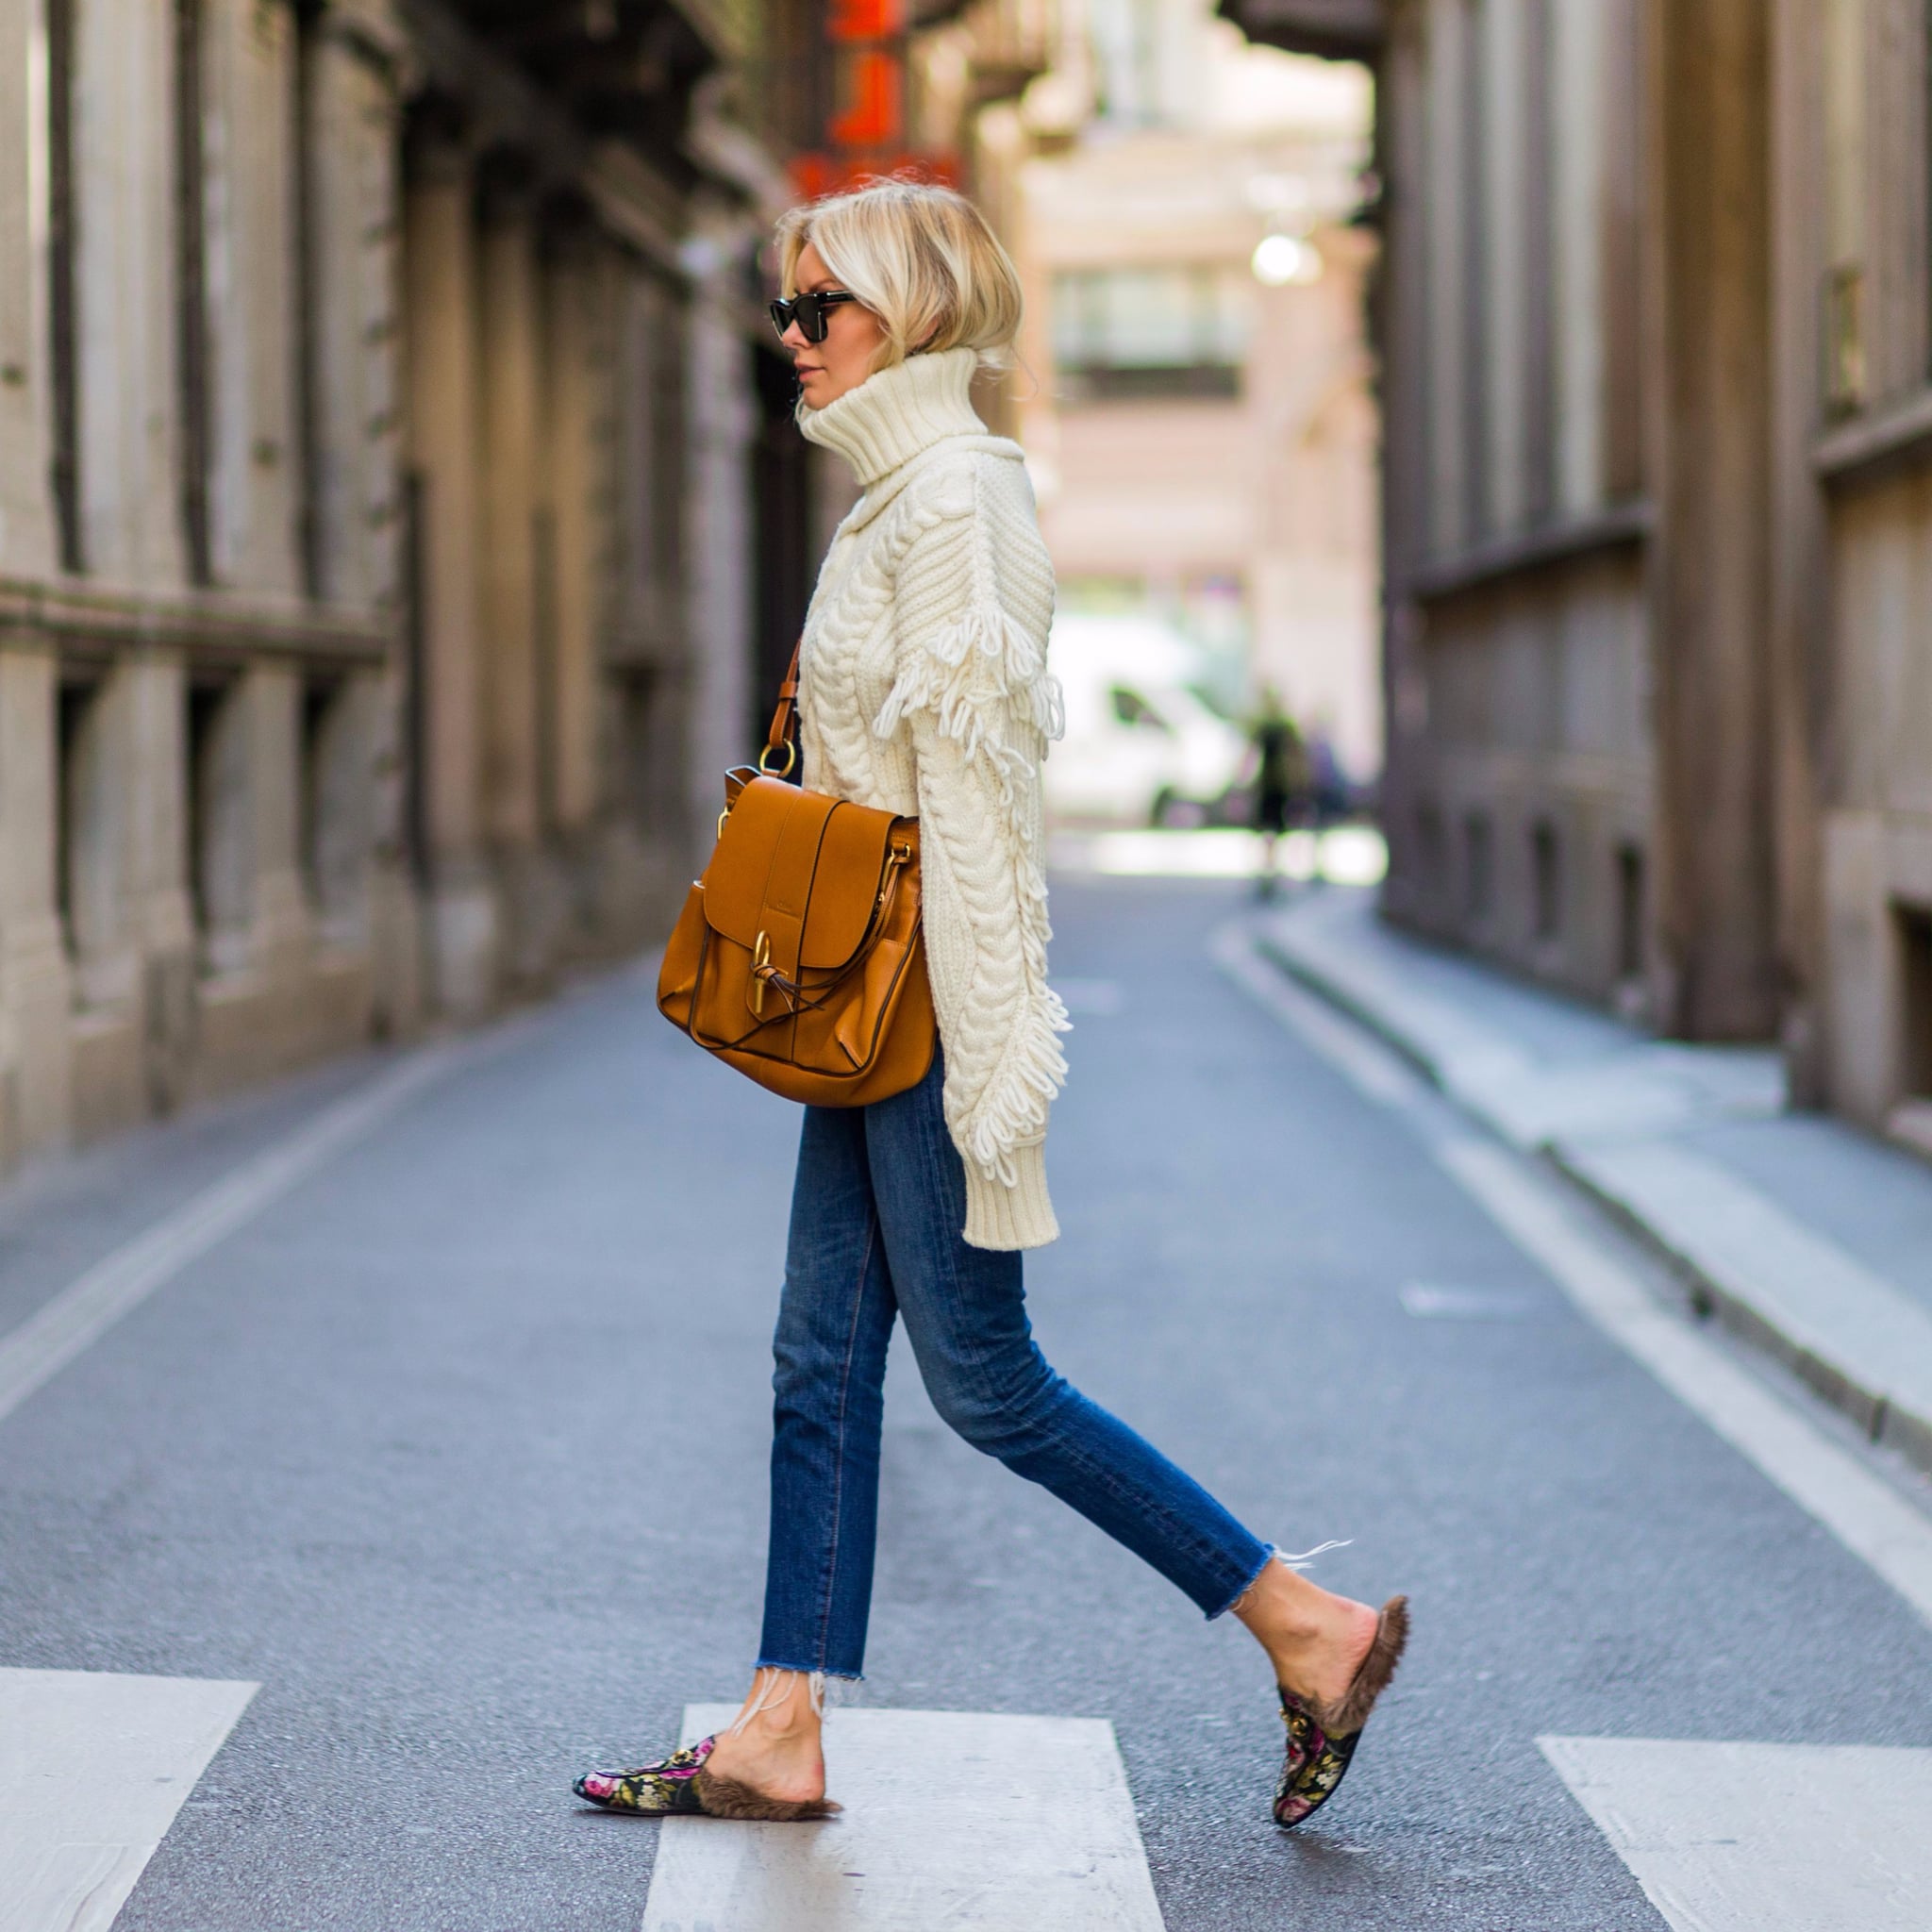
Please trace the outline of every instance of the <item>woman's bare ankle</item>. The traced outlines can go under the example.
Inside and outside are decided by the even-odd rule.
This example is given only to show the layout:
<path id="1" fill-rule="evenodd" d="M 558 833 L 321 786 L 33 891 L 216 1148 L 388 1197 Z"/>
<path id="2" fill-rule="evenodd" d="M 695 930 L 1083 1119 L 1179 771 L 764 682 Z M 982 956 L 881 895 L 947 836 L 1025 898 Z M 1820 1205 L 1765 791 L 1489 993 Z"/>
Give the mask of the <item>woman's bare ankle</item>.
<path id="1" fill-rule="evenodd" d="M 1234 1610 L 1267 1653 L 1279 1683 L 1293 1693 L 1329 1704 L 1343 1695 L 1374 1642 L 1377 1615 L 1370 1606 L 1327 1591 L 1281 1563 L 1270 1562 Z"/>
<path id="2" fill-rule="evenodd" d="M 822 1717 L 807 1698 L 801 1696 L 758 1709 L 749 1698 L 729 1729 L 732 1735 L 775 1740 L 817 1737 L 822 1729 Z"/>
<path id="3" fill-rule="evenodd" d="M 733 1730 L 741 1730 L 757 1721 L 769 1719 L 780 1724 L 800 1717 L 816 1721 L 823 1707 L 823 1676 L 818 1674 L 764 1666 L 757 1668 L 750 1687 L 733 1722 Z"/>
<path id="4" fill-rule="evenodd" d="M 735 1721 L 718 1735 L 708 1766 L 713 1774 L 738 1780 L 764 1795 L 794 1802 L 814 1800 L 824 1795 L 821 1695 L 808 1674 L 778 1671 L 760 1668 Z"/>

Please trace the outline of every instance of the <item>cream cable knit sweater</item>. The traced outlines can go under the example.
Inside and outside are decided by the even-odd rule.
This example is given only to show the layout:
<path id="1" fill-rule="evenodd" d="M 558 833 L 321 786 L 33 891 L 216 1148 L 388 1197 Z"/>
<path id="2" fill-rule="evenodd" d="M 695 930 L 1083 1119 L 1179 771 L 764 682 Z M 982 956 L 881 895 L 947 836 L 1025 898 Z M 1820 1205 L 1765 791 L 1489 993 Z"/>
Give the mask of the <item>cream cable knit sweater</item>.
<path id="1" fill-rule="evenodd" d="M 1047 912 L 1041 849 L 1041 760 L 1061 727 L 1059 691 L 1044 667 L 1055 585 L 1019 446 L 989 433 L 968 400 L 976 354 L 964 348 L 908 358 L 815 411 L 799 405 L 801 432 L 848 458 L 864 491 L 830 544 L 807 618 L 801 661 L 800 729 L 806 787 L 921 820 L 925 949 L 945 1061 L 944 1114 L 967 1174 L 966 1241 L 986 1249 L 1042 1246 L 1058 1234 L 1044 1178 L 1043 1145 L 1050 1105 L 1067 1072 L 1058 1038 L 1069 1023 L 1046 978 Z"/>

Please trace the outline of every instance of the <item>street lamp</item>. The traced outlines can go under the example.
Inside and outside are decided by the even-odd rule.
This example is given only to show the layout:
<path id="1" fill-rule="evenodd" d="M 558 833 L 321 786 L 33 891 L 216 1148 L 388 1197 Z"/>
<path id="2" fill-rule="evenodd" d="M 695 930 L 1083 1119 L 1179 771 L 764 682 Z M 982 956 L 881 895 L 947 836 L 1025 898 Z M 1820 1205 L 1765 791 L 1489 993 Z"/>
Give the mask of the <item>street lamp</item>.
<path id="1" fill-rule="evenodd" d="M 1274 233 L 1263 238 L 1254 250 L 1250 265 L 1255 277 L 1267 287 L 1311 284 L 1320 278 L 1324 268 L 1320 251 L 1307 240 L 1285 233 Z"/>

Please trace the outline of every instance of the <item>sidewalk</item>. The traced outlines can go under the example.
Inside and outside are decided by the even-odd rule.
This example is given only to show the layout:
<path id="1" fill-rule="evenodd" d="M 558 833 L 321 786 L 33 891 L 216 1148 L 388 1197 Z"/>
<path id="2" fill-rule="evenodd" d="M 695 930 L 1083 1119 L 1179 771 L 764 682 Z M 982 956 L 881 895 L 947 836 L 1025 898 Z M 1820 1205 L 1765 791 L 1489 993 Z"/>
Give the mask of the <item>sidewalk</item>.
<path id="1" fill-rule="evenodd" d="M 1260 919 L 1257 940 L 1277 965 L 1382 1037 L 1471 1114 L 1515 1146 L 1541 1154 L 1672 1262 L 1701 1307 L 1780 1359 L 1878 1441 L 1932 1474 L 1932 1167 L 1830 1118 L 1786 1111 L 1782 1069 L 1775 1051 L 1672 1044 L 1382 924 L 1369 891 L 1327 889 Z"/>

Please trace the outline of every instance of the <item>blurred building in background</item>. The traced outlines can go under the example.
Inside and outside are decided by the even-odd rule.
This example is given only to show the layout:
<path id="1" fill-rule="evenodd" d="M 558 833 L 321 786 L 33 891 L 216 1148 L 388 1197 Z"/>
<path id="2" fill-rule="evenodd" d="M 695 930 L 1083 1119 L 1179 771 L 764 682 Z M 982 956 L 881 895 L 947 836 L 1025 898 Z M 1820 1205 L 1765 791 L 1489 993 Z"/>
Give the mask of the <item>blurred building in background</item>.
<path id="1" fill-rule="evenodd" d="M 1928 268 L 1932 8 L 1919 0 L 1224 0 L 1224 10 L 1259 38 L 1376 63 L 1387 249 L 1377 308 L 1385 382 L 1390 913 L 1699 1040 L 1783 1038 L 1798 1093 L 1927 1144 L 1932 1081 L 1932 268 Z"/>
<path id="2" fill-rule="evenodd" d="M 0 1166 L 363 1041 L 484 1013 L 662 929 L 707 843 L 721 769 L 740 757 L 783 665 L 850 479 L 794 432 L 791 369 L 765 320 L 770 221 L 788 201 L 905 165 L 965 185 L 1016 249 L 1031 293 L 1030 375 L 984 388 L 988 420 L 1026 440 L 1072 601 L 1138 603 L 1276 683 L 1364 777 L 1374 770 L 1368 398 L 1357 321 L 1368 237 L 1347 225 L 1367 109 L 1361 81 L 1242 48 L 1199 0 L 0 0 Z"/>
<path id="3" fill-rule="evenodd" d="M 0 1165 L 359 1041 L 539 991 L 572 961 L 633 946 L 664 925 L 710 834 L 721 769 L 740 758 L 798 624 L 835 500 L 791 423 L 794 383 L 766 318 L 762 238 L 786 202 L 848 174 L 908 161 L 970 175 L 974 118 L 1041 68 L 1058 10 L 1021 0 L 913 8 L 869 0 L 0 0 Z"/>
<path id="4" fill-rule="evenodd" d="M 1383 745 L 1376 606 L 1375 414 L 1364 333 L 1363 289 L 1374 238 L 1351 225 L 1369 152 L 1372 102 L 1367 74 L 1249 45 L 1205 0 L 1089 0 L 1079 54 L 1020 100 L 1014 117 L 1038 139 L 1023 169 L 1014 242 L 1030 294 L 1016 419 L 1033 468 L 1065 611 L 1159 614 L 1208 651 L 1224 704 L 1250 701 L 1264 683 L 1276 687 L 1304 730 L 1329 740 L 1357 784 L 1375 777 Z"/>

